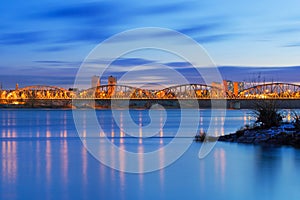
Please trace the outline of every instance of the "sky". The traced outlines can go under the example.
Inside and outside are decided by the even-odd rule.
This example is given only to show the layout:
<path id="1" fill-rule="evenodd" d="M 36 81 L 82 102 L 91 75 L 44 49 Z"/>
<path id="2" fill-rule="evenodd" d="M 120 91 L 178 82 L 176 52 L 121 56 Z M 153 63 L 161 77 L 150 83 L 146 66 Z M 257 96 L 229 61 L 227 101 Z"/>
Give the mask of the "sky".
<path id="1" fill-rule="evenodd" d="M 30 85 L 55 85 L 67 88 L 73 86 L 76 74 L 84 61 L 97 46 L 116 34 L 132 29 L 147 27 L 159 27 L 174 30 L 186 35 L 200 44 L 214 64 L 218 66 L 223 78 L 240 81 L 248 80 L 257 74 L 264 76 L 269 80 L 298 83 L 300 75 L 300 27 L 299 0 L 276 1 L 272 0 L 249 1 L 237 0 L 173 0 L 168 1 L 154 0 L 150 1 L 130 0 L 100 1 L 78 0 L 27 0 L 3 0 L 0 7 L 0 80 L 3 88 L 13 88 L 17 82 L 22 87 Z M 194 67 L 200 63 L 190 63 L 183 59 L 167 53 L 148 51 L 130 52 L 114 59 L 108 71 L 101 76 L 101 82 L 105 85 L 107 76 L 112 75 L 119 79 L 130 70 L 136 78 L 123 82 L 131 84 L 150 82 L 154 84 L 177 84 L 169 80 L 168 72 L 160 69 L 166 66 L 183 74 L 191 82 L 195 83 L 203 81 L 194 71 Z M 177 42 L 179 47 L 190 49 L 184 44 L 180 43 L 170 35 L 155 34 L 148 37 L 162 44 L 168 41 Z M 132 37 L 125 40 L 115 40 L 116 46 L 128 45 L 134 41 L 138 41 L 140 37 Z M 97 60 L 97 66 L 104 67 L 111 58 Z"/>

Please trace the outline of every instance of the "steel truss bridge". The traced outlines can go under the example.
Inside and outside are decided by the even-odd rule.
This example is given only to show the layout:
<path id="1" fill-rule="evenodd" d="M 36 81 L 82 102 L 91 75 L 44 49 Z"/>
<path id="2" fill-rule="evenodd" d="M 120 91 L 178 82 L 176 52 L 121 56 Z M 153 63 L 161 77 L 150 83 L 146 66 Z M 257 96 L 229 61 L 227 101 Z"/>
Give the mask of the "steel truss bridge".
<path id="1" fill-rule="evenodd" d="M 32 100 L 36 99 L 47 100 L 93 99 L 225 99 L 223 98 L 232 99 L 293 99 L 300 98 L 300 85 L 285 83 L 270 83 L 268 84 L 262 84 L 251 87 L 239 92 L 238 96 L 233 96 L 232 93 L 226 92 L 223 88 L 200 84 L 188 84 L 169 87 L 161 90 L 152 90 L 139 88 L 123 85 L 105 85 L 80 91 L 70 91 L 60 87 L 39 85 L 25 87 L 17 90 L 0 90 L 0 100 Z"/>

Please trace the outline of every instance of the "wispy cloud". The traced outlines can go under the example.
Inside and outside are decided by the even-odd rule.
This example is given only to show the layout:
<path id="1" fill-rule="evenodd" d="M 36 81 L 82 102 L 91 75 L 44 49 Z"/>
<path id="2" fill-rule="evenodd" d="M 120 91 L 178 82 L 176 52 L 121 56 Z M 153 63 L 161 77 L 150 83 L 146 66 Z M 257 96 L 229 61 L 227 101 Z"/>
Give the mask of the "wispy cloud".
<path id="1" fill-rule="evenodd" d="M 298 38 L 300 32 L 299 19 L 289 19 L 293 15 L 298 15 L 297 5 L 286 3 L 287 9 L 283 9 L 282 4 L 274 3 L 271 9 L 264 10 L 270 2 L 254 2 L 250 5 L 239 2 L 228 2 L 219 6 L 210 1 L 202 1 L 194 0 L 190 1 L 176 0 L 167 2 L 161 1 L 140 1 L 136 0 L 122 1 L 95 0 L 91 1 L 80 0 L 76 1 L 67 0 L 58 3 L 36 2 L 32 1 L 15 3 L 11 1 L 5 1 L 1 3 L 0 22 L 0 45 L 2 65 L 2 75 L 8 75 L 15 74 L 14 78 L 10 77 L 13 83 L 19 79 L 20 74 L 32 78 L 32 74 L 37 77 L 42 77 L 46 79 L 36 78 L 43 84 L 55 77 L 75 76 L 77 70 L 81 63 L 78 59 L 84 58 L 95 45 L 115 34 L 132 28 L 147 27 L 163 27 L 173 29 L 189 36 L 200 43 L 207 44 L 208 49 L 218 63 L 222 64 L 247 65 L 285 65 L 297 65 L 298 59 L 296 50 L 300 45 Z M 199 79 L 190 63 L 175 61 L 183 61 L 170 56 L 152 55 L 148 60 L 146 54 L 138 58 L 139 53 L 133 55 L 137 57 L 117 59 L 112 63 L 113 75 L 120 76 L 136 66 L 144 66 L 134 70 L 141 72 L 141 77 L 151 74 L 157 64 L 166 65 L 189 77 L 195 81 Z M 125 46 L 131 42 L 137 42 L 148 38 L 153 41 L 171 44 L 175 43 L 184 49 L 190 49 L 188 45 L 184 46 L 173 33 L 167 32 L 160 33 L 148 33 L 130 36 L 115 40 L 111 47 L 121 45 Z M 284 71 L 276 71 L 270 68 L 265 69 L 244 67 L 240 69 L 238 68 L 222 71 L 226 76 L 240 79 L 257 70 L 273 76 L 278 73 L 278 77 L 294 80 L 299 71 L 290 70 Z M 92 66 L 102 66 L 107 65 L 110 59 L 88 60 L 88 64 Z M 241 42 L 235 41 L 243 37 Z M 246 48 L 241 49 L 241 45 Z M 287 72 L 293 73 L 291 76 Z M 50 78 L 45 78 L 48 74 Z"/>
<path id="2" fill-rule="evenodd" d="M 234 81 L 251 81 L 251 79 L 256 78 L 256 80 L 259 75 L 261 79 L 265 79 L 265 81 L 286 82 L 299 82 L 299 78 L 298 77 L 300 69 L 300 66 L 291 66 L 265 67 L 261 67 L 255 66 L 257 67 L 240 66 L 242 67 L 234 66 L 220 66 L 219 69 L 222 75 L 223 79 L 230 79 Z"/>
<path id="3" fill-rule="evenodd" d="M 204 34 L 210 32 L 214 30 L 219 29 L 224 25 L 219 22 L 213 22 L 209 23 L 204 23 L 197 25 L 189 27 L 188 27 L 181 29 L 177 30 L 180 32 L 188 35 L 193 34 Z"/>
<path id="4" fill-rule="evenodd" d="M 81 64 L 83 62 L 77 61 L 69 61 L 53 60 L 39 60 L 35 61 L 32 62 L 36 63 L 41 64 L 43 69 L 43 67 L 51 66 L 62 67 L 62 68 L 69 67 L 78 68 Z M 41 66 L 40 67 L 41 69 Z"/>
<path id="5" fill-rule="evenodd" d="M 156 61 L 146 59 L 138 58 L 120 58 L 115 60 L 110 64 L 120 66 L 136 66 L 148 64 L 156 62 Z"/>
<path id="6" fill-rule="evenodd" d="M 281 46 L 283 47 L 300 47 L 300 42 L 294 42 L 296 43 L 291 43 L 284 45 Z"/>
<path id="7" fill-rule="evenodd" d="M 191 64 L 188 62 L 167 62 L 169 63 L 164 63 L 164 65 L 165 65 L 176 68 L 182 68 L 191 67 Z"/>
<path id="8" fill-rule="evenodd" d="M 300 28 L 299 25 L 299 24 L 292 27 L 282 28 L 275 31 L 275 33 L 281 34 L 296 33 L 300 32 Z"/>
<path id="9" fill-rule="evenodd" d="M 239 34 L 227 33 L 222 33 L 218 34 L 214 34 L 201 36 L 195 38 L 195 40 L 199 42 L 200 43 L 209 43 L 223 41 L 232 39 L 236 38 L 240 36 Z"/>
<path id="10" fill-rule="evenodd" d="M 150 16 L 157 15 L 163 15 L 173 13 L 177 13 L 189 9 L 193 8 L 191 5 L 186 2 L 176 2 L 174 3 L 164 4 L 158 5 L 154 5 L 142 8 L 140 11 L 137 11 L 138 14 L 143 15 L 152 15 Z"/>
<path id="11" fill-rule="evenodd" d="M 122 2 L 105 1 L 107 2 L 95 2 L 71 4 L 66 4 L 63 6 L 51 7 L 45 10 L 41 10 L 35 11 L 30 15 L 29 19 L 40 22 L 42 21 L 47 24 L 64 24 L 64 27 L 58 26 L 58 28 L 52 27 L 50 26 L 56 39 L 54 37 L 53 43 L 72 43 L 77 42 L 94 43 L 98 43 L 112 35 L 118 32 L 115 28 L 129 23 L 133 19 L 130 13 L 126 8 L 126 6 L 122 6 Z"/>
<path id="12" fill-rule="evenodd" d="M 70 44 L 79 42 L 86 43 L 97 44 L 113 35 L 114 32 L 105 28 L 97 27 L 97 26 L 94 28 L 86 28 L 82 27 L 81 29 L 66 29 L 62 35 L 62 36 L 57 39 L 56 43 L 61 44 L 66 44 L 70 43 Z"/>
<path id="13" fill-rule="evenodd" d="M 162 67 L 157 61 L 152 64 L 150 63 L 137 67 L 131 64 L 135 63 L 147 63 L 147 60 L 143 61 L 135 61 L 136 58 L 127 59 L 130 64 L 125 64 L 126 59 L 124 59 L 116 65 L 113 66 L 103 74 L 101 76 L 102 85 L 107 83 L 107 77 L 111 75 L 116 76 L 120 83 L 132 86 L 140 86 L 144 85 L 148 87 L 158 85 L 170 86 L 173 85 L 186 83 L 186 81 L 174 77 L 173 73 L 174 73 L 186 78 L 189 83 L 204 83 L 200 73 L 193 67 L 189 67 L 189 63 L 181 62 L 175 63 L 177 62 L 163 63 L 168 67 Z M 0 75 L 1 82 L 3 83 L 5 88 L 14 88 L 15 83 L 19 83 L 21 87 L 31 85 L 55 85 L 67 88 L 72 87 L 78 68 L 78 62 L 53 60 L 41 60 L 35 62 L 41 66 L 39 67 L 28 67 L 20 69 L 15 68 L 7 69 L 6 72 Z M 269 81 L 282 82 L 299 82 L 299 76 L 300 66 L 267 67 L 235 66 L 222 66 L 218 68 L 224 80 L 227 79 L 234 81 L 250 81 L 254 78 L 257 78 L 258 75 L 267 82 Z M 90 77 L 87 77 L 87 83 L 90 84 Z M 17 78 L 12 74 L 18 74 Z"/>
<path id="14" fill-rule="evenodd" d="M 1 33 L 0 36 L 0 44 L 5 45 L 18 45 L 34 43 L 39 43 L 45 39 L 45 34 L 44 32 L 36 31 L 28 31 L 26 32 L 17 32 Z"/>
<path id="15" fill-rule="evenodd" d="M 32 17 L 40 19 L 40 18 L 47 19 L 69 19 L 73 21 L 79 20 L 80 19 L 85 20 L 95 19 L 100 19 L 104 20 L 106 19 L 110 19 L 109 15 L 110 16 L 114 15 L 114 13 L 117 13 L 122 10 L 122 7 L 119 2 L 115 3 L 110 1 L 109 2 L 100 2 L 79 3 L 75 4 L 67 4 L 64 6 L 55 7 L 46 11 L 41 12 L 33 14 Z"/>
<path id="16" fill-rule="evenodd" d="M 64 75 L 50 77 L 46 75 L 18 75 L 18 80 L 17 78 L 16 80 L 14 75 L 0 75 L 1 82 L 3 86 L 3 88 L 10 89 L 14 88 L 15 84 L 18 83 L 20 88 L 32 85 L 47 85 L 58 86 L 66 88 L 72 87 L 72 86 L 74 82 L 74 78 L 69 76 L 62 76 Z"/>
<path id="17" fill-rule="evenodd" d="M 193 5 L 185 2 L 165 3 L 160 4 L 150 3 L 146 6 L 143 4 L 139 4 L 135 5 L 134 3 L 130 6 L 126 6 L 121 2 L 110 1 L 108 2 L 95 2 L 71 4 L 67 4 L 64 6 L 50 7 L 49 9 L 41 11 L 35 11 L 31 16 L 32 19 L 49 22 L 55 21 L 55 23 L 64 23 L 66 27 L 62 30 L 57 30 L 62 32 L 55 42 L 60 43 L 67 43 L 82 42 L 95 44 L 100 42 L 118 32 L 124 30 L 124 27 L 140 27 L 135 25 L 147 18 L 151 15 L 152 17 L 167 14 L 177 16 L 178 12 L 186 12 L 193 9 Z M 182 33 L 186 34 L 198 39 L 199 41 L 212 42 L 233 38 L 219 32 L 221 28 L 224 28 L 228 25 L 225 18 L 219 19 L 212 18 L 203 20 L 199 19 L 195 24 L 188 26 L 185 24 L 190 24 L 187 20 L 181 19 L 177 26 L 170 27 L 168 21 L 164 20 L 164 27 L 167 27 L 175 29 Z M 143 26 L 151 26 L 154 24 L 150 22 L 140 24 Z M 152 35 L 152 37 L 164 37 L 161 33 L 160 35 Z M 55 50 L 55 48 L 48 48 L 45 51 Z M 59 52 L 63 48 L 57 48 Z M 124 38 L 125 41 L 131 38 Z M 113 42 L 123 42 L 118 40 Z M 171 35 L 164 35 L 168 37 Z"/>
<path id="18" fill-rule="evenodd" d="M 55 45 L 57 46 L 52 45 L 51 46 L 41 47 L 35 49 L 36 52 L 58 52 L 73 49 L 69 46 L 63 45 L 65 46 L 59 45 Z"/>

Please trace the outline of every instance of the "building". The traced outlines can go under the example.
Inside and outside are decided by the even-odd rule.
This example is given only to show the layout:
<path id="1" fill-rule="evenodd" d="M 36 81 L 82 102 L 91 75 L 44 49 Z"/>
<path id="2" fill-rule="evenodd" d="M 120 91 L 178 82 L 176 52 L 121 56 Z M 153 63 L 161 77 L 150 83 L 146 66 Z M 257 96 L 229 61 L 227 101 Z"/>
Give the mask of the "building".
<path id="1" fill-rule="evenodd" d="M 228 80 L 223 80 L 224 89 L 227 95 L 231 96 L 234 92 L 234 83 L 232 81 Z"/>
<path id="2" fill-rule="evenodd" d="M 244 90 L 244 82 L 234 82 L 234 95 L 237 96 L 238 96 L 239 93 Z"/>
<path id="3" fill-rule="evenodd" d="M 228 96 L 233 96 L 237 97 L 238 96 L 240 92 L 244 90 L 244 82 L 235 82 L 228 80 L 223 80 L 224 87 L 225 91 Z"/>
<path id="4" fill-rule="evenodd" d="M 212 86 L 211 97 L 215 98 L 219 98 L 224 96 L 224 89 L 222 83 L 218 82 L 212 82 Z"/>
<path id="5" fill-rule="evenodd" d="M 100 85 L 100 77 L 95 75 L 95 77 L 94 75 L 91 79 L 91 87 L 93 88 L 101 86 Z"/>
<path id="6" fill-rule="evenodd" d="M 109 76 L 108 79 L 108 90 L 107 94 L 108 92 L 108 97 L 110 98 L 114 96 L 115 95 L 115 91 L 117 82 L 117 79 L 115 77 L 111 76 Z"/>
<path id="7" fill-rule="evenodd" d="M 108 79 L 108 85 L 116 85 L 117 83 L 117 79 L 115 77 L 111 76 L 109 76 Z"/>

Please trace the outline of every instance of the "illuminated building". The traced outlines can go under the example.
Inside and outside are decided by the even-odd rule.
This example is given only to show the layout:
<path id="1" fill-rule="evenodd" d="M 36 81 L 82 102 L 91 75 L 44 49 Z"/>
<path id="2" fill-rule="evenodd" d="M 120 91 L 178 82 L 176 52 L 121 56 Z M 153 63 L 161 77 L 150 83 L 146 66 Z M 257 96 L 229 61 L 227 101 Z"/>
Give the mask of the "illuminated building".
<path id="1" fill-rule="evenodd" d="M 227 95 L 227 96 L 231 97 L 233 96 L 237 97 L 240 92 L 244 90 L 244 82 L 235 82 L 228 80 L 223 80 L 224 88 Z"/>
<path id="2" fill-rule="evenodd" d="M 115 95 L 115 87 L 117 83 L 117 79 L 115 77 L 111 76 L 109 76 L 108 79 L 108 97 L 111 97 Z"/>
<path id="3" fill-rule="evenodd" d="M 234 82 L 234 95 L 237 96 L 238 96 L 239 93 L 244 90 L 244 82 Z"/>
<path id="4" fill-rule="evenodd" d="M 225 91 L 228 96 L 232 96 L 232 95 L 234 92 L 234 83 L 232 81 L 228 80 L 223 80 L 223 83 Z"/>
<path id="5" fill-rule="evenodd" d="M 115 77 L 111 76 L 109 76 L 108 79 L 108 85 L 116 85 L 117 83 L 117 79 Z"/>
<path id="6" fill-rule="evenodd" d="M 223 87 L 222 83 L 218 82 L 212 82 L 212 87 L 211 96 L 214 98 L 222 97 L 224 94 L 224 85 Z"/>

